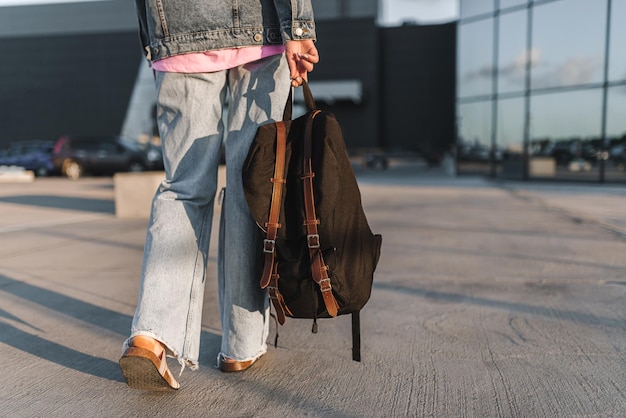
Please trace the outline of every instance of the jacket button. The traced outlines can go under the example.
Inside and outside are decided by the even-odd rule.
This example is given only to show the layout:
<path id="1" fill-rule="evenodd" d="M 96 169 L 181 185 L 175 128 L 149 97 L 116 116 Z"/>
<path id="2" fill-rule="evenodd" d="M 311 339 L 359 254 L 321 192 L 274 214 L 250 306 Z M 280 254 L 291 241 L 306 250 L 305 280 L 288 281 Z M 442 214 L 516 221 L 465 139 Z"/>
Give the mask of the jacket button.
<path id="1" fill-rule="evenodd" d="M 294 30 L 294 35 L 298 37 L 302 36 L 303 34 L 303 29 L 299 27 Z"/>
<path id="2" fill-rule="evenodd" d="M 262 40 L 263 39 L 261 34 L 257 33 L 258 34 L 255 34 L 253 38 L 255 42 L 261 42 Z"/>

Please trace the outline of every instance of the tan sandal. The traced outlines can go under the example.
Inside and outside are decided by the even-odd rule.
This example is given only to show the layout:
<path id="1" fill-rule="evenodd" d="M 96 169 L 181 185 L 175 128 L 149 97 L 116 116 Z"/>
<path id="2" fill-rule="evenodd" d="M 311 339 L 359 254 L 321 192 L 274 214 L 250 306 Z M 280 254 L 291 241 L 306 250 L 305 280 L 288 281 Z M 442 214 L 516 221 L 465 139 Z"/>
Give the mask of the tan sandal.
<path id="1" fill-rule="evenodd" d="M 158 390 L 179 389 L 180 385 L 176 380 L 168 368 L 166 358 L 166 352 L 161 343 L 149 337 L 143 336 L 136 336 L 131 339 L 130 346 L 123 354 L 119 361 L 119 364 L 127 383 L 131 388 L 145 390 Z"/>
<path id="2" fill-rule="evenodd" d="M 220 353 L 218 360 L 218 365 L 219 369 L 223 372 L 236 372 L 243 371 L 247 369 L 253 365 L 258 359 L 258 357 L 250 360 L 240 361 L 227 357 Z"/>

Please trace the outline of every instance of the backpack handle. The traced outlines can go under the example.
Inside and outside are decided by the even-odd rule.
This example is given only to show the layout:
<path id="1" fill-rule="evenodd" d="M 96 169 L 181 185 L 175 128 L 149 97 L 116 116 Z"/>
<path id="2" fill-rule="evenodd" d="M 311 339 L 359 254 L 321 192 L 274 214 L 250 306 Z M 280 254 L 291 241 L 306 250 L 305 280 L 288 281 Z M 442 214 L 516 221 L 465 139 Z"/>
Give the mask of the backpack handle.
<path id="1" fill-rule="evenodd" d="M 303 80 L 302 87 L 306 106 L 308 111 L 313 111 L 317 110 L 317 107 L 311 91 L 308 82 L 305 80 Z"/>
<path id="2" fill-rule="evenodd" d="M 307 111 L 310 112 L 317 110 L 317 107 L 308 83 L 306 80 L 303 80 L 302 86 L 304 99 Z M 284 111 L 283 117 L 283 121 L 288 121 L 292 119 L 293 100 L 294 88 L 290 88 L 290 92 L 287 101 Z"/>

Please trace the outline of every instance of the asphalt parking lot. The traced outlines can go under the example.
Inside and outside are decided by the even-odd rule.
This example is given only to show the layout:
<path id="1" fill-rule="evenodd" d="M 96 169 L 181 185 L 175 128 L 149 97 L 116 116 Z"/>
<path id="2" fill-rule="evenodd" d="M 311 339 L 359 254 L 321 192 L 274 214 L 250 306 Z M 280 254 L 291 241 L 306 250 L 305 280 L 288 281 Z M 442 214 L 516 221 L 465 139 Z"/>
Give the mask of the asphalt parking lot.
<path id="1" fill-rule="evenodd" d="M 469 417 L 626 416 L 626 186 L 615 186 L 506 182 L 493 182 L 480 178 L 460 178 L 409 169 L 383 172 L 358 171 L 365 209 L 372 229 L 383 236 L 383 249 L 371 299 L 362 313 L 362 363 L 351 361 L 349 317 L 321 321 L 318 335 L 311 334 L 308 320 L 289 320 L 280 330 L 280 343 L 246 372 L 226 375 L 214 367 L 220 339 L 215 270 L 216 247 L 212 245 L 205 303 L 199 371 L 185 370 L 180 379 L 182 387 L 178 392 L 146 393 L 128 389 L 116 364 L 127 335 L 136 302 L 146 220 L 116 218 L 112 178 L 86 178 L 75 182 L 61 178 L 40 178 L 31 183 L 0 183 L 0 363 L 4 384 L 0 390 L 0 417 L 169 417 L 320 416 L 344 417 L 465 416 Z"/>

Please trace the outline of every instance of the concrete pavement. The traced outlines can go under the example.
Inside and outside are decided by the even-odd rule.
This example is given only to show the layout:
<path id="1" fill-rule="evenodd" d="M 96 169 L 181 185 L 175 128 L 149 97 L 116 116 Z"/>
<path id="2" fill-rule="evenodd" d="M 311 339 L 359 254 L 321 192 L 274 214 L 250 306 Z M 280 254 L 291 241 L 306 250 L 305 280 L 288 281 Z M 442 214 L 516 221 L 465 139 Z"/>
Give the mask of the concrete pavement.
<path id="1" fill-rule="evenodd" d="M 373 231 L 383 234 L 383 252 L 376 276 L 372 297 L 362 314 L 363 362 L 350 361 L 349 317 L 321 321 L 318 335 L 310 334 L 310 321 L 289 319 L 280 330 L 279 348 L 272 348 L 252 369 L 240 374 L 223 374 L 214 368 L 220 335 L 217 307 L 215 267 L 216 248 L 212 247 L 205 301 L 200 369 L 181 374 L 182 390 L 170 393 L 145 393 L 127 389 L 117 365 L 123 339 L 127 336 L 136 300 L 146 219 L 119 219 L 114 216 L 113 185 L 111 178 L 92 178 L 74 182 L 60 178 L 38 179 L 31 184 L 0 184 L 0 365 L 3 385 L 0 389 L 0 417 L 162 417 L 321 416 L 345 417 L 462 416 L 475 417 L 626 416 L 626 186 L 617 186 L 492 182 L 477 178 L 454 178 L 434 172 L 396 169 L 381 173 L 358 170 L 364 203 Z"/>

